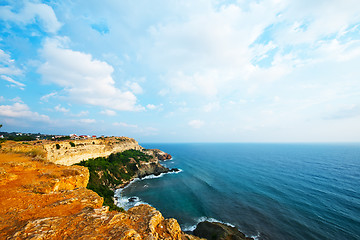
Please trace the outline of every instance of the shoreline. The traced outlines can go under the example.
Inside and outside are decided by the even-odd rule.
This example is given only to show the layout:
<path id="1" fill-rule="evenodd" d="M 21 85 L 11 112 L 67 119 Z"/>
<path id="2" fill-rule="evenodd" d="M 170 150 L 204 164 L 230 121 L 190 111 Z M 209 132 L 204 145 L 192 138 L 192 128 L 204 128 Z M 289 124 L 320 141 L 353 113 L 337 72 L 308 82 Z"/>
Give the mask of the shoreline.
<path id="1" fill-rule="evenodd" d="M 195 224 L 194 224 L 189 227 L 180 226 L 184 233 L 194 235 L 198 237 L 202 237 L 209 236 L 215 232 L 212 232 L 214 226 L 219 231 L 215 234 L 223 234 L 231 236 L 236 236 L 241 238 L 238 239 L 251 240 L 258 240 L 260 236 L 260 232 L 255 236 L 249 236 L 245 234 L 238 228 L 234 225 L 230 223 L 221 221 L 211 217 L 201 216 Z M 157 174 L 149 174 L 141 178 L 137 177 L 132 179 L 125 183 L 121 185 L 121 187 L 115 189 L 114 194 L 114 201 L 115 205 L 122 208 L 126 211 L 132 208 L 142 204 L 146 204 L 153 207 L 150 203 L 141 201 L 141 199 L 137 196 L 123 197 L 120 193 L 132 184 L 138 181 L 145 180 L 150 176 L 154 176 L 154 178 L 159 178 L 167 174 L 178 173 L 182 172 L 184 170 L 176 168 L 178 171 L 170 171 Z M 125 205 L 118 205 L 120 199 L 126 199 L 130 203 L 129 199 L 133 199 L 131 202 L 136 204 L 127 208 Z M 210 224 L 210 229 L 203 229 L 199 230 L 198 225 L 202 225 L 206 224 Z M 200 235 L 195 235 L 197 230 Z M 160 161 L 166 161 L 165 159 Z"/>
<path id="2" fill-rule="evenodd" d="M 158 173 L 150 173 L 145 175 L 141 177 L 135 177 L 122 184 L 118 186 L 113 189 L 114 193 L 114 197 L 113 197 L 115 205 L 122 208 L 126 211 L 130 209 L 131 207 L 127 209 L 126 208 L 125 206 L 120 206 L 118 205 L 119 201 L 121 198 L 125 199 L 125 198 L 121 196 L 121 192 L 132 184 L 138 181 L 154 178 L 159 178 L 166 175 L 167 174 L 175 174 L 180 173 L 184 170 L 176 168 L 171 168 L 171 169 L 164 166 L 159 162 L 162 161 L 169 161 L 173 159 L 172 157 L 171 159 L 161 160 L 157 163 L 168 170 Z M 145 203 L 151 206 L 153 206 L 151 204 L 147 203 Z M 150 177 L 152 178 L 147 178 Z"/>

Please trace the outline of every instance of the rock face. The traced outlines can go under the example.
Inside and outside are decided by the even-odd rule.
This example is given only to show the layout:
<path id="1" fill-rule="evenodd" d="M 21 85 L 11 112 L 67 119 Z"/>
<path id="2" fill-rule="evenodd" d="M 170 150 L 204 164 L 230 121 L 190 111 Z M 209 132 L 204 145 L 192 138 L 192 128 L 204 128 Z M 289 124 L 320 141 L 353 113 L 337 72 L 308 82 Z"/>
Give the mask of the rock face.
<path id="1" fill-rule="evenodd" d="M 142 164 L 137 171 L 135 178 L 142 178 L 146 176 L 153 175 L 157 176 L 158 175 L 162 173 L 176 172 L 180 171 L 179 169 L 175 168 L 170 169 L 163 166 L 158 162 L 153 162 L 146 164 Z"/>
<path id="2" fill-rule="evenodd" d="M 78 140 L 70 141 L 72 140 L 57 142 L 50 142 L 43 144 L 43 146 L 47 154 L 47 159 L 55 163 L 65 165 L 71 165 L 90 158 L 103 157 L 109 156 L 111 153 L 122 152 L 129 149 L 142 150 L 143 148 L 133 138 L 121 137 L 110 137 L 112 138 L 96 139 Z"/>
<path id="3" fill-rule="evenodd" d="M 200 239 L 183 233 L 175 219 L 164 219 L 160 212 L 148 205 L 142 205 L 132 208 L 126 212 L 108 211 L 108 207 L 102 207 L 103 199 L 93 192 L 85 188 L 88 181 L 89 173 L 87 168 L 79 166 L 62 166 L 47 162 L 34 160 L 18 154 L 0 153 L 0 239 L 131 239 L 136 240 L 145 239 L 149 240 L 164 239 Z"/>
<path id="4" fill-rule="evenodd" d="M 162 161 L 171 159 L 172 157 L 171 155 L 162 151 L 158 149 L 144 149 L 143 151 L 148 154 L 153 156 L 159 160 Z"/>
<path id="5" fill-rule="evenodd" d="M 137 171 L 135 177 L 142 178 L 146 176 L 154 174 L 154 175 L 158 175 L 162 173 L 166 173 L 169 172 L 169 169 L 163 166 L 157 162 L 149 162 L 151 163 L 146 163 L 141 165 Z"/>
<path id="6" fill-rule="evenodd" d="M 106 208 L 97 209 L 87 208 L 73 215 L 62 217 L 54 217 L 32 220 L 28 222 L 14 233 L 11 237 L 22 239 L 86 239 L 132 239 L 136 240 L 145 239 L 168 239 L 181 240 L 185 236 L 175 219 L 164 219 L 160 212 L 153 208 L 147 205 L 141 205 L 131 209 L 126 213 L 108 212 Z"/>
<path id="7" fill-rule="evenodd" d="M 113 153 L 122 152 L 128 150 L 139 150 L 153 157 L 154 159 L 162 161 L 172 159 L 171 155 L 158 149 L 145 149 L 141 146 L 133 138 L 123 137 L 106 137 L 108 138 L 75 140 L 53 141 L 30 141 L 25 144 L 18 142 L 8 141 L 2 144 L 2 150 L 9 152 L 17 152 L 34 154 L 39 155 L 41 152 L 43 158 L 54 163 L 69 166 L 91 158 L 106 157 Z"/>
<path id="8" fill-rule="evenodd" d="M 206 221 L 199 223 L 196 228 L 193 232 L 194 235 L 200 237 L 205 238 L 209 240 L 253 240 L 253 238 L 247 237 L 241 232 L 236 228 L 228 225 L 216 222 L 211 222 Z"/>

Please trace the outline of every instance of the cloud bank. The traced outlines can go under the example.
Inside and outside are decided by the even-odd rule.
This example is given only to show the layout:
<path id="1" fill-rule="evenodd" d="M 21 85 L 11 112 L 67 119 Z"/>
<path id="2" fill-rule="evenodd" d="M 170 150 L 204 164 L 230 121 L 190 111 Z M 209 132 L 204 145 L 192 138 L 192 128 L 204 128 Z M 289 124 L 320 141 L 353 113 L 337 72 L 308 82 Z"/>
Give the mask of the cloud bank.
<path id="1" fill-rule="evenodd" d="M 129 91 L 122 91 L 115 86 L 115 82 L 112 77 L 113 67 L 105 62 L 94 59 L 90 54 L 83 53 L 78 51 L 74 51 L 65 47 L 68 41 L 68 38 L 54 38 L 52 39 L 47 39 L 41 52 L 41 54 L 45 61 L 39 68 L 38 71 L 42 76 L 44 83 L 52 83 L 57 85 L 63 87 L 65 96 L 75 103 L 80 103 L 97 106 L 101 106 L 110 109 L 122 111 L 138 111 L 144 109 L 136 103 L 137 99 L 135 95 Z"/>

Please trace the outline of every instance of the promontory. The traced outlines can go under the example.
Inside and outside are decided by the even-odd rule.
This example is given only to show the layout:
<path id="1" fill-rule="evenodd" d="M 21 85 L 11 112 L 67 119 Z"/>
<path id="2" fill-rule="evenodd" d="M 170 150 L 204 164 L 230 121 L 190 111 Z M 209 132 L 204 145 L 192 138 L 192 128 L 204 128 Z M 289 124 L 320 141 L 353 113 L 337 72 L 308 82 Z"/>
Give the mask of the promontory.
<path id="1" fill-rule="evenodd" d="M 103 206 L 104 199 L 95 192 L 87 188 L 92 172 L 87 167 L 72 165 L 91 159 L 101 158 L 105 161 L 111 157 L 115 159 L 118 155 L 118 160 L 113 161 L 117 164 L 122 164 L 120 168 L 126 173 L 130 173 L 127 168 L 133 169 L 134 175 L 126 180 L 117 179 L 118 183 L 124 184 L 134 177 L 168 170 L 159 164 L 159 159 L 169 159 L 171 156 L 159 150 L 148 150 L 141 147 L 134 139 L 123 137 L 80 140 L 52 141 L 37 141 L 19 142 L 7 141 L 1 144 L 0 161 L 0 239 L 139 239 L 200 239 L 194 236 L 184 233 L 175 219 L 165 219 L 159 211 L 148 205 L 140 205 L 125 211 L 109 210 L 109 206 Z M 96 171 L 102 180 L 105 174 L 111 175 L 111 172 L 103 171 Z M 126 160 L 118 153 L 127 153 L 134 157 Z"/>

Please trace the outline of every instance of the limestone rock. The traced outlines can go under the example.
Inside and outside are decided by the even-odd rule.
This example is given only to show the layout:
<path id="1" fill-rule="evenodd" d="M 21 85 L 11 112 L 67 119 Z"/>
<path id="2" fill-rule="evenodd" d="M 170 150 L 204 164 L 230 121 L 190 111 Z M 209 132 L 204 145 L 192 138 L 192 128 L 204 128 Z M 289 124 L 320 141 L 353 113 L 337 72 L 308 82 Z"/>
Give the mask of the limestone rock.
<path id="1" fill-rule="evenodd" d="M 12 235 L 8 236 L 11 239 L 101 239 L 169 239 L 177 240 L 186 239 L 185 235 L 181 230 L 179 225 L 175 219 L 164 219 L 160 212 L 148 205 L 141 205 L 130 209 L 127 213 L 108 212 L 106 208 L 98 209 L 86 208 L 76 214 L 62 217 L 51 217 L 32 220 L 28 221 L 24 226 L 18 228 Z M 187 239 L 196 239 L 188 237 Z"/>
<path id="2" fill-rule="evenodd" d="M 166 173 L 170 170 L 159 163 L 157 162 L 151 162 L 149 163 L 143 163 L 138 169 L 135 177 L 143 178 L 144 177 L 152 174 L 157 175 L 161 174 L 162 173 Z"/>
<path id="3" fill-rule="evenodd" d="M 58 164 L 67 165 L 71 165 L 90 158 L 105 157 L 109 156 L 111 153 L 122 152 L 129 149 L 142 150 L 143 148 L 133 138 L 121 137 L 108 137 L 110 138 L 98 139 L 70 140 L 58 142 L 48 142 L 43 145 L 47 155 L 48 160 Z M 58 149 L 55 144 L 58 144 L 60 148 Z M 71 141 L 74 145 L 74 148 L 70 143 Z"/>
<path id="4" fill-rule="evenodd" d="M 183 233 L 179 225 L 175 219 L 165 219 L 159 211 L 148 205 L 141 205 L 130 209 L 126 212 L 109 211 L 107 207 L 102 207 L 103 199 L 94 192 L 85 188 L 89 175 L 87 168 L 76 166 L 63 166 L 41 161 L 36 161 L 20 155 L 0 153 L 0 239 L 52 239 L 56 240 L 65 239 L 123 239 L 140 240 L 144 239 L 151 240 L 163 239 L 188 240 L 199 238 Z"/>
<path id="5" fill-rule="evenodd" d="M 162 151 L 158 149 L 144 149 L 143 151 L 148 154 L 153 156 L 159 160 L 162 161 L 171 159 L 172 157 L 171 155 Z"/>

